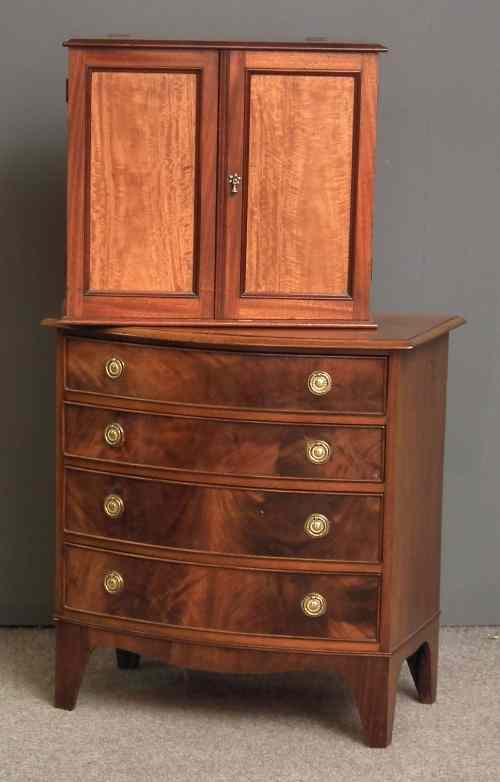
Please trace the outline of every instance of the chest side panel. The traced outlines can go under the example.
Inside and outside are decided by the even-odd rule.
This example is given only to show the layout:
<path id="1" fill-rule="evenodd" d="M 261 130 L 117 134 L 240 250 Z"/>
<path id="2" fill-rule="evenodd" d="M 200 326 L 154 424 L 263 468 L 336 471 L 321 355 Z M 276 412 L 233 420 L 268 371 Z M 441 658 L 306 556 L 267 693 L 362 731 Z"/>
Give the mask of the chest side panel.
<path id="1" fill-rule="evenodd" d="M 448 336 L 444 336 L 410 352 L 393 358 L 391 370 L 387 459 L 387 485 L 385 521 L 385 548 L 384 557 L 388 564 L 387 579 L 387 590 L 384 594 L 384 617 L 386 636 L 392 648 L 403 641 L 439 612 L 441 541 L 441 517 L 448 347 Z"/>

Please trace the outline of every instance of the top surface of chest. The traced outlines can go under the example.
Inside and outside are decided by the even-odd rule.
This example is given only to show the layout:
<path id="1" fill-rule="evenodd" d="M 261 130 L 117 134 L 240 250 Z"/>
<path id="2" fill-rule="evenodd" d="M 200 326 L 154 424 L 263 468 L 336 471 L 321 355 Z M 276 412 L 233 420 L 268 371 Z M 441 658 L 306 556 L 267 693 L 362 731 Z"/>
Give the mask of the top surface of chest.
<path id="1" fill-rule="evenodd" d="M 370 322 L 369 297 L 371 278 L 373 171 L 377 93 L 377 54 L 384 48 L 373 44 L 253 44 L 74 40 L 70 42 L 69 87 L 68 277 L 67 314 L 72 319 L 98 322 L 192 320 L 331 322 Z"/>

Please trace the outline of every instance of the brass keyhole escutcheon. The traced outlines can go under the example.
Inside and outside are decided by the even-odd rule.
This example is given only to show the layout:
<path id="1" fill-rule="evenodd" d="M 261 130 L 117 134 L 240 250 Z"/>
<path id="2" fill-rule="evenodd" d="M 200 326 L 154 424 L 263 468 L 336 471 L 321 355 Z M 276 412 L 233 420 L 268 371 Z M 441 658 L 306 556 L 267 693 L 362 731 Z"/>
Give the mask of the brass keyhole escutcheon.
<path id="1" fill-rule="evenodd" d="M 106 591 L 110 594 L 116 594 L 122 591 L 125 585 L 124 579 L 122 575 L 117 571 L 111 571 L 106 573 L 104 577 L 104 587 Z"/>
<path id="2" fill-rule="evenodd" d="M 332 449 L 329 443 L 323 440 L 309 441 L 306 446 L 306 456 L 311 463 L 318 464 L 324 464 L 330 460 L 332 453 Z"/>
<path id="3" fill-rule="evenodd" d="M 332 389 L 333 383 L 331 375 L 325 371 L 314 371 L 309 375 L 307 384 L 309 391 L 316 396 L 323 396 L 329 393 Z"/>
<path id="4" fill-rule="evenodd" d="M 309 617 L 316 618 L 325 614 L 327 609 L 327 602 L 325 597 L 318 593 L 310 593 L 305 595 L 301 602 L 301 607 L 304 614 Z"/>
<path id="5" fill-rule="evenodd" d="M 237 194 L 239 191 L 239 187 L 242 180 L 242 176 L 237 173 L 232 173 L 228 175 L 228 182 L 230 186 L 230 194 Z"/>
<path id="6" fill-rule="evenodd" d="M 118 495 L 114 494 L 110 494 L 105 498 L 104 503 L 104 510 L 107 516 L 112 519 L 117 519 L 124 513 L 125 507 L 123 499 Z"/>
<path id="7" fill-rule="evenodd" d="M 313 538 L 322 538 L 328 536 L 330 529 L 330 521 L 325 515 L 318 513 L 312 513 L 306 520 L 304 528 L 307 535 Z"/>
<path id="8" fill-rule="evenodd" d="M 114 447 L 119 447 L 124 443 L 125 439 L 125 433 L 123 427 L 118 423 L 112 423 L 107 425 L 104 431 L 104 439 L 107 445 Z"/>
<path id="9" fill-rule="evenodd" d="M 121 377 L 124 371 L 126 366 L 125 362 L 121 359 L 117 357 L 113 357 L 108 359 L 105 365 L 106 374 L 111 380 L 117 379 Z"/>

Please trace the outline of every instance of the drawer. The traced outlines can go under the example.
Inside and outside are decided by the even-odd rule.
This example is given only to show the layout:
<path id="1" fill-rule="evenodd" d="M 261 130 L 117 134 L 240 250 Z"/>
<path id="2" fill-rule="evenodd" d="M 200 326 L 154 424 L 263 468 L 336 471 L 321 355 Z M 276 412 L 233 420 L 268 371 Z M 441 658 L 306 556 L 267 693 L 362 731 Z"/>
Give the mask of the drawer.
<path id="1" fill-rule="evenodd" d="M 244 556 L 262 556 L 317 559 L 358 562 L 379 562 L 381 557 L 382 499 L 380 495 L 316 493 L 229 489 L 180 484 L 70 469 L 65 469 L 65 529 L 82 534 L 181 549 Z"/>
<path id="2" fill-rule="evenodd" d="M 70 455 L 200 473 L 257 477 L 294 477 L 320 480 L 381 481 L 383 477 L 384 449 L 384 427 L 275 424 L 189 418 L 113 411 L 89 406 L 65 404 L 65 452 Z M 310 461 L 329 454 L 329 459 L 323 463 Z M 112 436 L 117 438 L 114 445 L 106 443 Z"/>
<path id="3" fill-rule="evenodd" d="M 361 641 L 377 640 L 379 577 L 371 575 L 280 573 L 268 571 L 203 566 L 136 557 L 77 547 L 67 547 L 65 557 L 65 604 L 68 609 L 176 626 L 264 635 L 308 637 Z M 324 611 L 321 615 L 306 615 L 305 611 L 315 612 Z M 312 595 L 319 595 L 320 599 L 307 598 Z"/>
<path id="4" fill-rule="evenodd" d="M 289 356 L 144 346 L 68 338 L 66 344 L 66 389 L 178 404 L 282 411 L 379 414 L 384 414 L 386 398 L 386 359 L 382 357 L 316 356 Z"/>

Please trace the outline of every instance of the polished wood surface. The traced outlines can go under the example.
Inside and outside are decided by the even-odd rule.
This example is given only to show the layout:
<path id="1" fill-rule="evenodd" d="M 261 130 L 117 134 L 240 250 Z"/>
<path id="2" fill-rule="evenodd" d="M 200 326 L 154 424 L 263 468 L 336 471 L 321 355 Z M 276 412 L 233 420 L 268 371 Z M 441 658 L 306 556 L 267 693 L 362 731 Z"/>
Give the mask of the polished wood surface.
<path id="1" fill-rule="evenodd" d="M 152 317 L 213 318 L 214 298 L 218 63 L 218 53 L 205 50 L 107 50 L 96 48 L 71 48 L 70 55 L 68 102 L 68 248 L 66 313 L 72 317 L 118 321 L 125 316 L 137 322 Z"/>
<path id="2" fill-rule="evenodd" d="M 58 705 L 73 707 L 89 652 L 98 645 L 115 647 L 123 663 L 126 654 L 155 656 L 171 664 L 214 671 L 334 670 L 345 678 L 355 698 L 369 746 L 386 746 L 391 739 L 400 664 L 407 659 L 421 702 L 432 703 L 436 695 L 438 653 L 440 522 L 448 333 L 463 322 L 460 318 L 425 316 L 383 318 L 379 334 L 339 339 L 332 330 L 294 333 L 291 329 L 59 329 L 58 442 L 57 620 L 59 625 L 56 688 Z M 271 390 L 246 397 L 246 385 L 269 384 L 289 366 L 292 381 L 319 359 L 329 367 L 350 367 L 344 387 L 347 410 L 359 385 L 368 387 L 382 376 L 388 392 L 383 412 L 357 413 L 281 408 Z M 149 367 L 156 386 L 177 390 L 176 402 L 127 396 L 142 389 L 138 375 L 114 381 L 102 381 L 110 344 L 115 356 L 124 358 L 127 372 L 134 366 Z M 308 438 L 331 440 L 335 457 L 325 465 L 306 463 L 304 443 Z M 174 366 L 195 381 L 200 370 L 201 396 L 182 401 L 179 381 L 171 381 Z M 326 597 L 328 608 L 323 617 L 306 617 L 299 605 L 305 594 L 318 592 Z M 328 536 L 307 539 L 304 522 L 311 513 L 323 513 L 331 522 Z M 112 421 L 123 425 L 126 441 L 119 449 L 104 445 L 103 428 Z M 120 572 L 126 582 L 123 591 L 112 596 L 104 590 L 103 577 L 110 569 Z M 114 493 L 124 502 L 123 513 L 113 520 L 104 513 L 104 499 Z M 365 378 L 351 375 L 365 361 L 374 362 Z M 224 366 L 231 380 L 226 397 L 219 381 Z M 246 362 L 270 361 L 268 375 L 260 365 L 246 373 Z M 263 409 L 237 405 L 250 398 Z M 244 390 L 236 384 L 238 373 L 247 381 Z M 221 397 L 229 407 L 218 409 L 216 399 Z M 359 477 L 375 470 L 378 479 Z"/>
<path id="3" fill-rule="evenodd" d="M 104 615 L 118 616 L 156 623 L 202 629 L 217 629 L 229 633 L 293 636 L 363 641 L 377 639 L 379 578 L 374 576 L 273 573 L 266 571 L 197 566 L 115 554 L 88 548 L 67 546 L 65 560 L 66 580 L 65 605 L 70 609 Z M 328 608 L 322 617 L 307 617 L 301 609 L 301 601 L 306 594 L 320 592 L 327 600 Z M 123 591 L 109 595 L 102 583 L 107 572 L 119 572 L 124 581 Z"/>
<path id="4" fill-rule="evenodd" d="M 236 50 L 227 54 L 228 62 L 224 85 L 227 122 L 224 170 L 241 173 L 243 179 L 239 195 L 225 194 L 222 245 L 218 257 L 218 279 L 222 280 L 215 315 L 228 320 L 272 320 L 316 322 L 341 321 L 371 321 L 370 307 L 373 177 L 377 91 L 377 55 L 348 52 L 336 53 L 272 52 Z"/>
<path id="5" fill-rule="evenodd" d="M 258 409 L 320 413 L 383 414 L 385 410 L 387 374 L 387 360 L 381 357 L 305 357 L 285 355 L 277 356 L 228 352 L 136 346 L 117 342 L 98 342 L 94 340 L 67 339 L 66 389 L 129 398 L 215 407 Z M 327 372 L 332 380 L 332 390 L 323 396 L 316 396 L 308 388 L 308 377 L 315 371 Z M 110 378 L 105 371 L 106 362 L 113 358 L 119 358 L 126 365 L 119 378 Z"/>
<path id="6" fill-rule="evenodd" d="M 69 42 L 68 259 L 66 315 L 74 321 L 101 323 L 242 320 L 250 322 L 349 323 L 352 327 L 375 326 L 368 307 L 371 283 L 373 175 L 377 95 L 377 58 L 383 48 L 375 45 L 300 44 L 231 46 L 206 42 L 190 48 L 181 42 L 139 46 L 137 41 L 114 41 L 112 46 L 75 39 Z M 232 194 L 228 179 L 233 173 L 242 179 L 238 191 Z"/>
<path id="7" fill-rule="evenodd" d="M 73 708 L 86 664 L 89 650 L 99 647 L 127 649 L 131 654 L 148 656 L 185 669 L 233 673 L 257 673 L 264 674 L 289 671 L 304 671 L 333 672 L 341 676 L 350 689 L 359 712 L 367 744 L 372 747 L 384 747 L 390 744 L 395 710 L 397 681 L 402 662 L 406 659 L 417 677 L 417 691 L 422 702 L 430 704 L 435 700 L 435 673 L 437 661 L 439 628 L 437 619 L 429 623 L 391 655 L 373 653 L 360 655 L 339 652 L 323 654 L 316 649 L 301 654 L 241 649 L 233 649 L 228 645 L 221 644 L 217 646 L 177 642 L 161 639 L 146 633 L 140 634 L 128 632 L 127 624 L 122 623 L 120 630 L 112 629 L 93 619 L 84 625 L 74 624 L 74 620 L 57 623 L 57 642 L 62 648 L 66 627 L 70 632 L 73 643 L 72 654 L 59 654 L 57 705 L 63 708 Z M 75 683 L 75 669 L 78 673 L 78 684 Z"/>
<path id="8" fill-rule="evenodd" d="M 439 624 L 435 622 L 429 632 L 425 641 L 418 647 L 414 653 L 407 657 L 407 662 L 417 690 L 420 702 L 430 705 L 436 701 L 437 693 L 437 681 L 439 650 Z"/>
<path id="9" fill-rule="evenodd" d="M 92 73 L 91 82 L 90 214 L 90 255 L 89 288 L 93 291 L 192 294 L 196 289 L 195 217 L 197 123 L 198 77 L 192 73 L 162 72 L 135 73 L 106 71 Z"/>
<path id="10" fill-rule="evenodd" d="M 243 292 L 247 294 L 276 294 L 349 296 L 350 224 L 354 112 L 356 83 L 353 76 L 305 75 L 270 73 L 249 75 L 249 141 L 247 177 L 247 230 Z"/>
<path id="11" fill-rule="evenodd" d="M 442 493 L 448 349 L 448 336 L 443 336 L 414 352 L 400 357 L 394 362 L 391 394 L 393 409 L 392 417 L 398 422 L 389 433 L 387 453 L 389 486 L 387 494 L 385 519 L 387 540 L 386 547 L 391 549 L 390 566 L 387 570 L 386 585 L 385 620 L 389 646 L 397 645 L 410 635 L 424 622 L 439 611 L 440 591 Z"/>
<path id="12" fill-rule="evenodd" d="M 275 50 L 336 51 L 371 52 L 380 53 L 388 51 L 386 47 L 377 43 L 364 43 L 336 42 L 326 37 L 320 41 L 305 39 L 301 41 L 290 41 L 284 40 L 272 42 L 266 41 L 253 41 L 235 40 L 231 41 L 203 40 L 180 41 L 163 38 L 134 38 L 130 36 L 119 37 L 114 35 L 103 38 L 82 38 L 74 37 L 65 41 L 63 45 L 72 48 L 120 48 L 191 49 L 214 49 L 221 50 L 228 49 Z"/>
<path id="13" fill-rule="evenodd" d="M 201 346 L 214 346 L 246 350 L 279 351 L 294 352 L 298 350 L 316 353 L 349 352 L 382 352 L 412 350 L 463 325 L 465 321 L 463 317 L 422 313 L 405 314 L 401 313 L 375 314 L 378 325 L 377 329 L 360 331 L 348 329 L 284 327 L 244 327 L 239 324 L 217 328 L 195 328 L 183 327 L 178 322 L 169 328 L 146 326 L 107 326 L 96 328 L 91 326 L 73 325 L 64 319 L 48 318 L 41 323 L 48 327 L 65 329 L 68 334 L 86 335 L 98 339 L 132 339 L 136 342 Z"/>
<path id="14" fill-rule="evenodd" d="M 72 710 L 75 706 L 84 673 L 91 650 L 86 628 L 74 624 L 64 623 L 56 623 L 56 657 L 55 694 L 54 699 L 56 707 L 67 710 Z"/>
<path id="15" fill-rule="evenodd" d="M 65 511 L 64 526 L 67 531 L 95 537 L 131 541 L 170 548 L 245 556 L 292 558 L 354 562 L 377 562 L 381 561 L 382 499 L 380 495 L 349 495 L 326 493 L 319 494 L 212 488 L 155 481 L 68 468 L 65 472 Z M 305 531 L 305 522 L 312 513 L 323 514 L 331 524 L 326 537 L 310 537 Z M 117 518 L 111 518 L 104 512 L 104 500 L 110 495 L 118 495 L 124 503 L 124 512 Z"/>
<path id="16" fill-rule="evenodd" d="M 65 454 L 127 464 L 142 464 L 206 474 L 297 477 L 321 480 L 383 481 L 385 428 L 376 426 L 366 427 L 340 426 L 308 426 L 222 421 L 124 412 L 67 403 L 65 413 Z M 325 441 L 331 446 L 332 454 L 329 461 L 323 464 L 310 462 L 306 455 L 307 444 L 316 441 Z M 118 447 L 109 446 L 104 439 L 105 427 L 116 422 L 123 428 L 125 435 L 124 443 Z"/>

